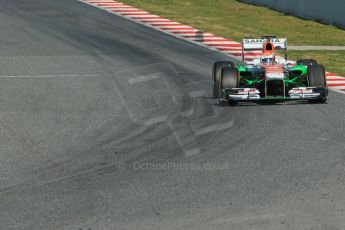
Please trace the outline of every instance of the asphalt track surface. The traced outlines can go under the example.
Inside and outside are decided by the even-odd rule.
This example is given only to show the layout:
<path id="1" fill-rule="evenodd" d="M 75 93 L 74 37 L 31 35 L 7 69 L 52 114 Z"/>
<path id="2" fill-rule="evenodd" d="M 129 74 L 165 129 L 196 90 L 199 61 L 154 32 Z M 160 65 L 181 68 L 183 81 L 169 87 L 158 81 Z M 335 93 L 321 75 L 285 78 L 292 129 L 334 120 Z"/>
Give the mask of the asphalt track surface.
<path id="1" fill-rule="evenodd" d="M 344 137 L 345 109 L 344 95 L 331 92 L 329 104 L 244 105 L 235 107 L 220 107 L 211 96 L 210 72 L 213 61 L 229 59 L 222 55 L 137 24 L 73 0 L 46 1 L 0 0 L 0 229 L 34 229 L 102 230 L 107 229 L 233 229 L 254 230 L 287 229 L 340 230 L 345 229 Z"/>

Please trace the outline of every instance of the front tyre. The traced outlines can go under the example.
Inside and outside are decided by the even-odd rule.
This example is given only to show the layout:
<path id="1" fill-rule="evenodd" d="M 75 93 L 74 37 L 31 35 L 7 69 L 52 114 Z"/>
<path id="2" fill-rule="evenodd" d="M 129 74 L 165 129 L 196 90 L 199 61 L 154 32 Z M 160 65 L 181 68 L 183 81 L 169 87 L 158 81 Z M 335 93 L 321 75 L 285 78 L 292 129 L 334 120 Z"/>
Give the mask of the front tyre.
<path id="1" fill-rule="evenodd" d="M 226 67 L 230 67 L 234 66 L 234 63 L 229 61 L 218 61 L 214 63 L 212 72 L 213 88 L 213 96 L 214 98 L 218 98 L 220 96 L 218 95 L 219 89 L 220 80 L 221 72 L 222 68 Z"/>
<path id="2" fill-rule="evenodd" d="M 319 87 L 326 88 L 326 93 L 319 99 L 311 100 L 308 102 L 315 103 L 325 103 L 327 100 L 328 93 L 327 88 L 327 83 L 325 74 L 325 70 L 323 65 L 312 65 L 314 66 L 309 66 L 307 70 L 307 76 L 308 86 L 311 87 Z"/>
<path id="3" fill-rule="evenodd" d="M 239 70 L 235 67 L 226 67 L 221 70 L 220 82 L 218 92 L 219 104 L 223 105 L 225 101 L 224 92 L 225 89 L 232 88 L 238 88 L 239 84 Z M 238 103 L 234 101 L 228 101 L 229 103 L 229 105 L 235 105 Z"/>

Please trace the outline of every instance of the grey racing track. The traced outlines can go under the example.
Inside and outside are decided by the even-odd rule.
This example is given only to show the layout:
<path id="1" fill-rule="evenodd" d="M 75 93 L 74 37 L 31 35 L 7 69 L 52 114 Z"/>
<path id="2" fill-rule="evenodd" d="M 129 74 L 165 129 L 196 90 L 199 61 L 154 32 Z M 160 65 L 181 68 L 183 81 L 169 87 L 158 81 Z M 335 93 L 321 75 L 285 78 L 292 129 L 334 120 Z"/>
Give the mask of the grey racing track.
<path id="1" fill-rule="evenodd" d="M 242 105 L 235 107 L 220 107 L 215 99 L 211 98 L 211 69 L 214 61 L 232 59 L 207 49 L 170 36 L 74 0 L 0 0 L 0 230 L 41 230 L 68 229 L 117 230 L 196 229 L 267 230 L 286 229 L 345 230 L 344 152 L 345 104 L 344 95 L 331 92 L 329 104 Z"/>

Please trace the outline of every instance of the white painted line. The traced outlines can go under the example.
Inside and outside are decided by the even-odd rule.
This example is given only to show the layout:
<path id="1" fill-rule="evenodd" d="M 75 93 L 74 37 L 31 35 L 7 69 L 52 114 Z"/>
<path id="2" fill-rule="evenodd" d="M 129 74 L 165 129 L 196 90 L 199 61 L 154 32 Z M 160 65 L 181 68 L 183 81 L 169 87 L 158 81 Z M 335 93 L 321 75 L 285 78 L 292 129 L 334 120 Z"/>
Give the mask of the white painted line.
<path id="1" fill-rule="evenodd" d="M 195 41 L 200 42 L 223 42 L 228 41 L 230 40 L 224 39 L 212 38 L 206 37 L 208 38 L 201 37 L 197 37 L 199 38 L 191 38 Z"/>
<path id="2" fill-rule="evenodd" d="M 344 80 L 345 82 L 345 78 L 344 77 L 336 76 L 327 76 L 326 74 L 327 79 L 332 80 Z"/>
<path id="3" fill-rule="evenodd" d="M 252 56 L 248 55 L 246 56 L 245 54 L 244 59 L 250 61 L 251 61 L 256 58 L 259 58 L 256 56 Z M 238 57 L 242 59 L 242 56 L 236 56 Z"/>
<path id="4" fill-rule="evenodd" d="M 96 2 L 98 3 L 93 3 L 95 4 L 102 7 L 113 6 L 129 6 L 127 5 L 122 3 L 118 3 L 112 2 L 114 3 L 108 2 Z"/>
<path id="5" fill-rule="evenodd" d="M 207 46 L 211 46 L 217 48 L 221 48 L 225 49 L 228 48 L 239 47 L 235 44 L 219 44 L 221 45 L 213 44 L 206 44 Z M 255 53 L 253 52 L 246 52 L 249 53 Z"/>
<path id="6" fill-rule="evenodd" d="M 345 79 L 340 81 L 329 81 L 329 79 L 327 79 L 328 83 L 331 84 L 344 84 L 345 86 Z"/>
<path id="7" fill-rule="evenodd" d="M 142 25 L 148 25 L 148 24 L 144 22 L 170 22 L 170 20 L 169 19 L 159 18 L 144 18 L 142 19 L 138 19 L 134 21 L 138 21 L 141 22 Z"/>
<path id="8" fill-rule="evenodd" d="M 124 11 L 125 12 L 126 11 L 131 12 L 132 10 L 135 11 L 140 11 L 138 10 L 143 11 L 137 8 L 131 7 L 127 7 L 129 8 L 108 8 L 106 9 L 111 10 L 115 12 Z"/>
<path id="9" fill-rule="evenodd" d="M 144 11 L 132 12 L 125 11 L 123 12 L 119 11 L 117 12 L 124 15 L 128 15 L 126 16 L 130 15 L 141 14 L 139 15 L 148 14 L 150 13 Z"/>
<path id="10" fill-rule="evenodd" d="M 220 45 L 208 44 L 208 46 L 217 47 L 215 48 L 221 49 L 225 49 L 238 50 L 242 51 L 242 47 L 239 46 L 234 44 L 232 45 Z"/>
<path id="11" fill-rule="evenodd" d="M 193 39 L 204 38 L 212 36 L 214 36 L 213 34 L 207 33 L 201 32 L 203 33 L 197 32 L 199 33 L 192 33 L 180 34 L 182 35 L 187 39 Z"/>
<path id="12" fill-rule="evenodd" d="M 113 5 L 106 7 L 108 6 L 101 6 L 96 4 L 96 6 L 103 7 L 101 8 L 108 9 L 112 8 L 115 9 L 120 9 L 127 8 L 131 8 L 131 6 L 127 5 Z"/>
<path id="13" fill-rule="evenodd" d="M 242 54 L 242 51 L 241 50 L 229 48 L 228 50 L 221 50 L 224 52 L 229 52 L 233 54 Z M 247 55 L 251 55 L 249 54 L 245 54 L 245 56 Z M 257 54 L 251 54 L 252 56 Z M 220 49 L 222 48 L 218 47 L 216 47 Z M 222 47 L 223 49 L 225 48 L 223 47 Z M 261 54 L 258 55 L 261 56 Z"/>
<path id="14" fill-rule="evenodd" d="M 239 45 L 239 44 L 238 42 L 230 41 L 206 41 L 202 43 L 207 44 L 223 45 L 227 44 L 232 45 Z"/>
<path id="15" fill-rule="evenodd" d="M 111 3 L 116 2 L 118 1 L 106 0 L 83 0 L 90 3 L 99 3 L 101 2 L 108 3 L 106 2 Z"/>
<path id="16" fill-rule="evenodd" d="M 90 2 L 94 2 L 92 3 L 99 2 L 116 2 L 118 1 L 110 0 L 85 0 L 83 1 Z"/>
<path id="17" fill-rule="evenodd" d="M 171 28 L 178 28 L 185 29 L 189 28 L 193 29 L 192 27 L 183 25 L 178 25 L 179 24 L 175 25 L 165 25 L 159 26 L 153 25 L 156 27 L 164 29 Z"/>
<path id="18" fill-rule="evenodd" d="M 184 32 L 197 31 L 196 29 L 189 29 L 191 30 L 187 29 L 189 30 L 185 29 L 176 30 L 168 29 L 164 29 L 165 31 L 174 32 Z"/>
<path id="19" fill-rule="evenodd" d="M 153 80 L 158 79 L 160 78 L 160 74 L 158 73 L 152 73 L 154 74 L 145 75 L 132 78 L 129 78 L 128 81 L 130 84 L 134 84 L 143 82 Z"/>
<path id="20" fill-rule="evenodd" d="M 123 3 L 115 1 L 107 0 L 109 1 L 103 0 L 104 1 L 92 0 L 86 0 L 86 2 L 96 3 L 109 4 L 123 4 Z"/>
<path id="21" fill-rule="evenodd" d="M 90 2 L 100 6 L 113 5 L 125 5 L 124 3 L 120 3 L 113 1 L 88 1 L 86 2 Z"/>
<path id="22" fill-rule="evenodd" d="M 246 58 L 244 59 L 250 59 L 248 60 L 258 58 L 258 56 L 248 55 L 243 56 Z M 233 55 L 239 58 L 242 58 L 242 55 L 234 54 L 230 52 L 226 52 Z"/>
<path id="23" fill-rule="evenodd" d="M 117 12 L 119 13 L 126 16 L 133 16 L 131 15 L 136 16 L 151 16 L 151 14 L 145 11 L 139 12 L 140 13 L 136 12 L 132 12 L 134 11 L 129 12 L 125 11 L 126 12 Z"/>
<path id="24" fill-rule="evenodd" d="M 170 21 L 162 22 L 158 22 L 152 21 L 154 22 L 147 22 L 150 24 L 154 26 L 161 25 L 167 25 L 165 24 L 170 25 L 184 25 L 177 22 Z"/>
<path id="25" fill-rule="evenodd" d="M 170 30 L 178 32 L 184 32 L 195 33 L 200 31 L 196 29 L 195 28 L 182 26 L 177 26 L 179 27 L 165 28 L 167 29 L 163 28 L 162 29 L 166 31 L 166 30 Z"/>
<path id="26" fill-rule="evenodd" d="M 144 14 L 142 15 L 138 15 L 128 16 L 127 14 L 127 16 L 135 19 L 136 18 L 160 18 L 160 16 L 148 14 L 149 15 Z"/>
<path id="27" fill-rule="evenodd" d="M 104 6 L 97 4 L 96 4 L 97 6 L 102 7 L 105 9 L 118 9 L 129 8 L 132 6 L 126 5 L 110 5 Z"/>
<path id="28" fill-rule="evenodd" d="M 342 90 L 340 89 L 345 89 L 345 83 L 344 86 L 332 86 L 329 84 L 328 83 L 328 87 L 333 89 L 337 89 Z"/>

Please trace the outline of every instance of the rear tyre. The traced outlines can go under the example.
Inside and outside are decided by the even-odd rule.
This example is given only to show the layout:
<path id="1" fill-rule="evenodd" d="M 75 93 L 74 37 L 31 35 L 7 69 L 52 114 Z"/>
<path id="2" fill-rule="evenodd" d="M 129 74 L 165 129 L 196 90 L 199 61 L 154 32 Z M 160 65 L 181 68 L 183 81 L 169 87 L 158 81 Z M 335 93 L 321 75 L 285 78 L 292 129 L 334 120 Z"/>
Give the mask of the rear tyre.
<path id="1" fill-rule="evenodd" d="M 214 63 L 212 72 L 213 86 L 213 96 L 214 98 L 218 98 L 219 97 L 218 93 L 219 91 L 220 77 L 222 68 L 226 67 L 230 67 L 234 66 L 234 63 L 229 61 L 218 61 Z"/>
<path id="2" fill-rule="evenodd" d="M 310 66 L 314 66 L 317 65 L 317 61 L 313 59 L 301 59 L 297 61 L 296 64 L 299 65 L 304 65 L 308 67 Z"/>
<path id="3" fill-rule="evenodd" d="M 218 92 L 219 104 L 223 105 L 224 103 L 224 101 L 222 95 L 222 90 L 228 88 L 238 88 L 239 84 L 239 72 L 237 68 L 235 67 L 224 67 L 221 71 L 220 82 Z M 238 103 L 235 101 L 228 101 L 229 105 L 235 105 Z"/>
<path id="4" fill-rule="evenodd" d="M 309 66 L 307 70 L 307 74 L 308 86 L 311 87 L 322 87 L 326 88 L 327 86 L 325 72 L 324 66 L 322 65 L 311 65 L 313 66 Z M 323 103 L 327 101 L 327 90 L 325 95 L 322 95 L 322 98 L 315 100 L 310 100 L 310 102 Z"/>

